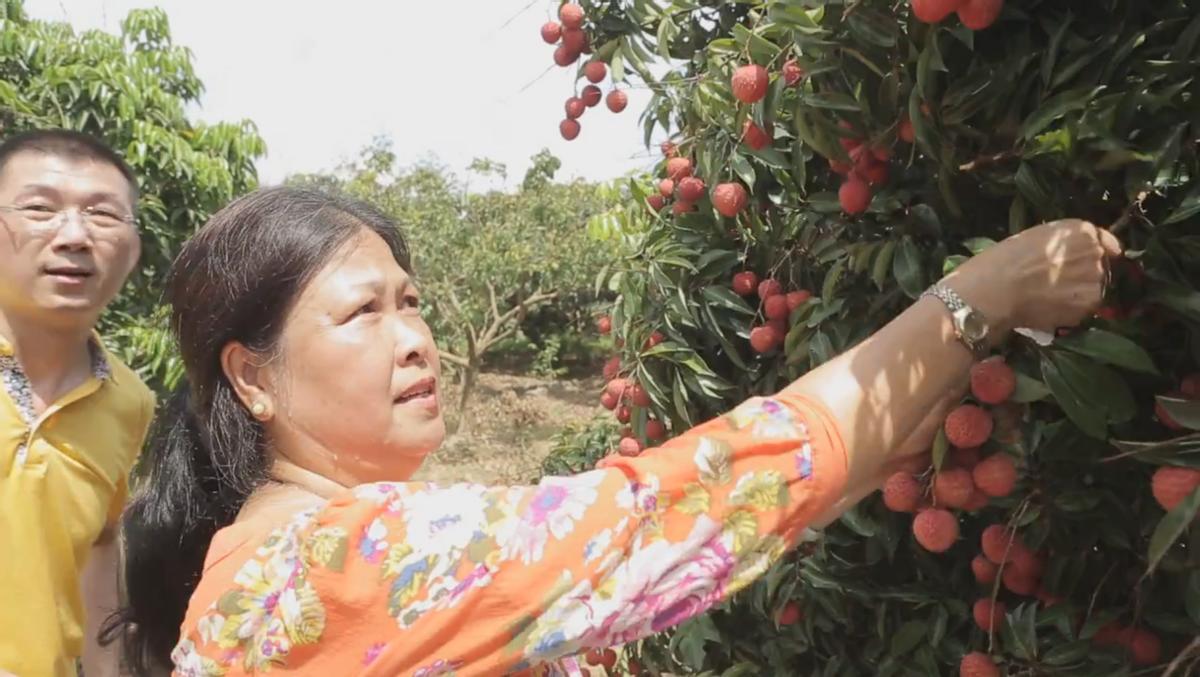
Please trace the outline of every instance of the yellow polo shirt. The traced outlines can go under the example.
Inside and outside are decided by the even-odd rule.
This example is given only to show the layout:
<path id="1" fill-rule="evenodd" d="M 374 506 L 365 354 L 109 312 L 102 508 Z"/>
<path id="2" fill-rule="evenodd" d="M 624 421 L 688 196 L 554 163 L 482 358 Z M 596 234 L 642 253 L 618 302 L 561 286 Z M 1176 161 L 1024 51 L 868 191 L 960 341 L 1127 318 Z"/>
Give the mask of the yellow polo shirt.
<path id="1" fill-rule="evenodd" d="M 28 383 L 7 341 L 0 336 L 0 670 L 24 677 L 54 677 L 75 675 L 74 661 L 82 653 L 84 616 L 80 586 L 80 574 L 92 547 L 105 527 L 117 521 L 127 494 L 127 477 L 143 443 L 154 408 L 154 395 L 133 372 L 103 349 L 97 336 L 93 348 L 93 376 L 37 416 L 33 416 Z"/>

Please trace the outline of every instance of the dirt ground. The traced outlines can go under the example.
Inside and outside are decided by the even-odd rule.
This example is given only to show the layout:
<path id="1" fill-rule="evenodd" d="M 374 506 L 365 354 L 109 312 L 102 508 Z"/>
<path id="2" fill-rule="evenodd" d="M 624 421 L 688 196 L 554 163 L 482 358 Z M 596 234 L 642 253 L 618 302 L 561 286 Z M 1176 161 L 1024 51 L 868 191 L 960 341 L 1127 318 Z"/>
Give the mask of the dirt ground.
<path id="1" fill-rule="evenodd" d="M 508 484 L 528 482 L 536 478 L 538 467 L 550 448 L 552 437 L 568 424 L 585 422 L 604 411 L 597 398 L 603 382 L 598 378 L 553 380 L 497 373 L 483 373 L 480 377 L 466 413 L 462 429 L 455 435 L 448 437 L 441 449 L 428 459 L 414 479 L 447 483 L 467 481 L 491 484 Z M 442 394 L 448 421 L 457 418 L 458 388 L 451 383 Z"/>

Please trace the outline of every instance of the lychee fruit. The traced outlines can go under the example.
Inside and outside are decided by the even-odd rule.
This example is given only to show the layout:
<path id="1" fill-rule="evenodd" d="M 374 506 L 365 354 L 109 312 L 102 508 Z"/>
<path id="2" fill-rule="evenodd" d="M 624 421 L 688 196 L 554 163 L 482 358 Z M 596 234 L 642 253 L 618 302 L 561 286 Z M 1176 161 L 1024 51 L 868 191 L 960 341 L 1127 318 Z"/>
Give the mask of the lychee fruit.
<path id="1" fill-rule="evenodd" d="M 718 184 L 712 192 L 712 202 L 717 211 L 725 217 L 734 217 L 744 209 L 748 203 L 748 194 L 745 187 L 741 183 L 735 182 Z"/>
<path id="2" fill-rule="evenodd" d="M 568 28 L 575 29 L 581 28 L 584 22 L 584 12 L 582 6 L 575 4 L 569 3 L 561 6 L 559 10 L 559 18 L 563 25 Z"/>
<path id="3" fill-rule="evenodd" d="M 676 215 L 680 215 L 692 212 L 695 208 L 693 203 L 682 200 L 677 200 L 673 206 L 672 212 Z"/>
<path id="4" fill-rule="evenodd" d="M 754 150 L 761 150 L 772 144 L 772 137 L 751 120 L 747 118 L 743 131 L 743 139 L 747 146 Z"/>
<path id="5" fill-rule="evenodd" d="M 662 343 L 665 339 L 665 336 L 657 330 L 652 332 L 650 336 L 647 339 L 643 347 L 643 350 L 647 350 Z"/>
<path id="6" fill-rule="evenodd" d="M 615 410 L 619 403 L 619 399 L 607 391 L 606 391 L 601 394 L 600 400 L 603 407 L 609 410 Z"/>
<path id="7" fill-rule="evenodd" d="M 964 505 L 962 509 L 969 512 L 975 512 L 988 506 L 989 500 L 988 496 L 980 491 L 976 488 L 966 505 Z"/>
<path id="8" fill-rule="evenodd" d="M 829 163 L 831 171 L 837 174 L 845 176 L 852 172 L 853 166 L 838 160 L 830 159 Z"/>
<path id="9" fill-rule="evenodd" d="M 862 139 L 858 135 L 859 133 L 853 124 L 847 120 L 840 120 L 838 126 L 842 129 L 853 134 L 852 136 L 845 136 L 839 135 L 838 139 L 839 143 L 847 153 L 851 153 L 862 145 Z"/>
<path id="10" fill-rule="evenodd" d="M 995 453 L 977 464 L 973 470 L 972 475 L 975 485 L 985 494 L 990 497 L 997 498 L 1005 497 L 1011 494 L 1016 485 L 1017 471 L 1015 463 L 1012 457 L 1004 453 Z"/>
<path id="11" fill-rule="evenodd" d="M 639 384 L 634 384 L 630 390 L 630 401 L 636 406 L 643 407 L 647 407 L 651 405 L 651 399 L 644 387 Z"/>
<path id="12" fill-rule="evenodd" d="M 783 338 L 777 327 L 768 324 L 755 327 L 751 330 L 749 339 L 751 346 L 755 352 L 762 354 L 767 353 L 773 350 L 779 345 Z"/>
<path id="13" fill-rule="evenodd" d="M 582 54 L 587 45 L 587 36 L 582 30 L 567 28 L 563 30 L 562 37 L 561 46 L 569 51 L 577 57 Z"/>
<path id="14" fill-rule="evenodd" d="M 912 529 L 917 542 L 928 551 L 936 553 L 944 552 L 952 547 L 959 535 L 959 524 L 957 519 L 950 511 L 935 508 L 922 511 L 914 519 Z"/>
<path id="15" fill-rule="evenodd" d="M 970 472 L 962 469 L 951 469 L 939 472 L 935 477 L 933 494 L 937 505 L 945 507 L 961 509 L 968 504 L 975 490 L 975 486 Z"/>
<path id="16" fill-rule="evenodd" d="M 1015 373 L 1002 358 L 997 357 L 985 360 L 974 365 L 970 372 L 971 391 L 975 398 L 986 404 L 996 405 L 1007 401 L 1012 395 L 1016 387 L 1016 377 Z"/>
<path id="17" fill-rule="evenodd" d="M 599 104 L 602 98 L 602 91 L 595 85 L 587 85 L 582 89 L 580 97 L 588 108 L 594 107 Z"/>
<path id="18" fill-rule="evenodd" d="M 1004 569 L 1002 577 L 1005 588 L 1017 595 L 1026 596 L 1030 596 L 1034 595 L 1037 589 L 1039 581 L 1035 578 L 1026 574 L 1020 570 L 1013 566 L 1009 566 Z"/>
<path id="19" fill-rule="evenodd" d="M 981 550 L 986 558 L 998 565 L 1010 560 L 1017 550 L 1024 547 L 1019 537 L 1008 530 L 1002 525 L 994 524 L 985 528 L 981 535 Z"/>
<path id="20" fill-rule="evenodd" d="M 866 211 L 871 201 L 871 192 L 869 187 L 864 181 L 852 176 L 841 185 L 838 193 L 840 205 L 843 211 L 850 215 L 857 215 Z"/>
<path id="21" fill-rule="evenodd" d="M 666 427 L 664 423 L 657 419 L 649 419 L 646 423 L 645 429 L 647 438 L 654 441 L 659 441 L 665 438 L 666 434 Z"/>
<path id="22" fill-rule="evenodd" d="M 1162 661 L 1162 643 L 1160 638 L 1151 631 L 1139 628 L 1129 632 L 1124 642 L 1131 654 L 1135 665 L 1144 666 L 1156 665 Z"/>
<path id="23" fill-rule="evenodd" d="M 1006 613 L 1006 605 L 1000 601 L 993 602 L 990 598 L 983 598 L 975 602 L 972 610 L 974 620 L 979 627 L 986 632 L 991 632 L 994 628 L 998 629 L 1003 621 Z"/>
<path id="24" fill-rule="evenodd" d="M 982 585 L 990 585 L 994 583 L 998 572 L 998 566 L 982 555 L 976 555 L 971 562 L 971 568 L 977 582 Z"/>
<path id="25" fill-rule="evenodd" d="M 888 180 L 890 175 L 890 168 L 888 164 L 877 162 L 872 162 L 861 170 L 857 170 L 861 178 L 866 181 L 869 185 L 874 186 L 885 184 Z"/>
<path id="26" fill-rule="evenodd" d="M 541 38 L 548 44 L 554 44 L 558 42 L 561 37 L 562 32 L 562 28 L 560 24 L 553 21 L 549 21 L 542 26 L 541 31 Z"/>
<path id="27" fill-rule="evenodd" d="M 565 119 L 560 124 L 560 133 L 563 138 L 568 141 L 571 141 L 577 138 L 581 130 L 580 124 L 577 120 Z"/>
<path id="28" fill-rule="evenodd" d="M 583 100 L 577 97 L 571 97 L 566 102 L 564 106 L 567 118 L 572 120 L 577 119 L 582 116 L 586 108 Z"/>
<path id="29" fill-rule="evenodd" d="M 1200 373 L 1193 373 L 1183 377 L 1180 383 L 1179 391 L 1184 398 L 1190 400 L 1195 400 L 1200 399 Z"/>
<path id="30" fill-rule="evenodd" d="M 912 13 L 920 21 L 931 24 L 940 22 L 964 5 L 964 0 L 911 0 Z"/>
<path id="31" fill-rule="evenodd" d="M 651 209 L 653 211 L 657 213 L 659 211 L 665 206 L 666 202 L 665 198 L 660 195 L 652 195 L 647 198 L 647 202 Z"/>
<path id="32" fill-rule="evenodd" d="M 905 472 L 900 472 L 892 475 L 885 481 L 882 491 L 884 504 L 890 510 L 897 512 L 912 512 L 916 510 L 922 497 L 922 489 L 920 484 L 912 474 Z"/>
<path id="33" fill-rule="evenodd" d="M 981 459 L 981 454 L 979 448 L 955 448 L 950 451 L 949 455 L 950 461 L 954 466 L 968 470 L 972 470 L 977 465 Z"/>
<path id="34" fill-rule="evenodd" d="M 793 310 L 805 304 L 812 296 L 811 292 L 804 290 L 798 290 L 787 293 L 786 298 L 789 311 Z"/>
<path id="35" fill-rule="evenodd" d="M 569 49 L 564 45 L 559 45 L 553 53 L 553 57 L 555 64 L 561 67 L 566 67 L 578 60 L 579 54 Z"/>
<path id="36" fill-rule="evenodd" d="M 607 67 L 603 62 L 597 61 L 589 61 L 584 67 L 584 75 L 587 80 L 592 83 L 599 83 L 605 79 L 607 72 Z"/>
<path id="37" fill-rule="evenodd" d="M 628 406 L 622 405 L 616 411 L 616 417 L 619 422 L 623 424 L 629 423 L 632 418 L 632 411 Z"/>
<path id="38" fill-rule="evenodd" d="M 764 315 L 771 320 L 786 320 L 790 314 L 786 297 L 781 294 L 769 297 L 763 302 Z"/>
<path id="39" fill-rule="evenodd" d="M 1004 0 L 963 0 L 957 10 L 958 16 L 964 26 L 974 31 L 982 31 L 991 26 L 999 16 L 1003 8 Z"/>
<path id="40" fill-rule="evenodd" d="M 617 660 L 617 655 L 615 651 L 611 649 L 589 649 L 585 655 L 585 661 L 590 665 L 603 668 L 607 672 L 613 669 Z"/>
<path id="41" fill-rule="evenodd" d="M 953 446 L 961 448 L 978 447 L 982 445 L 990 438 L 994 424 L 991 415 L 986 411 L 974 405 L 964 404 L 953 410 L 947 417 L 944 424 L 944 429 L 948 440 Z"/>
<path id="42" fill-rule="evenodd" d="M 597 329 L 600 334 L 605 335 L 610 334 L 612 327 L 612 319 L 608 316 L 602 316 L 597 319 Z"/>
<path id="43" fill-rule="evenodd" d="M 986 654 L 981 652 L 973 652 L 965 655 L 960 662 L 959 677 L 999 677 L 1000 673 L 999 669 L 992 659 Z"/>
<path id="44" fill-rule="evenodd" d="M 913 143 L 915 140 L 915 129 L 911 120 L 907 118 L 903 118 L 898 125 L 898 138 L 899 138 L 906 143 Z"/>
<path id="45" fill-rule="evenodd" d="M 1013 547 L 1010 552 L 1010 566 L 1028 577 L 1040 578 L 1044 571 L 1045 565 L 1043 557 L 1020 542 L 1014 542 Z"/>
<path id="46" fill-rule="evenodd" d="M 628 96 L 623 90 L 614 90 L 609 92 L 606 98 L 606 105 L 611 112 L 616 113 L 622 112 L 626 107 L 628 103 Z"/>
<path id="47" fill-rule="evenodd" d="M 691 161 L 686 158 L 678 157 L 673 157 L 668 160 L 666 166 L 667 176 L 673 180 L 677 181 L 692 175 L 692 166 Z"/>
<path id="48" fill-rule="evenodd" d="M 1200 469 L 1166 466 L 1157 469 L 1153 475 L 1151 487 L 1154 498 L 1163 509 L 1169 512 L 1173 510 L 1189 496 L 1200 484 Z"/>
<path id="49" fill-rule="evenodd" d="M 782 71 L 782 75 L 786 85 L 790 87 L 798 84 L 805 76 L 805 71 L 798 63 L 795 59 L 789 59 L 783 66 Z"/>
<path id="50" fill-rule="evenodd" d="M 633 437 L 626 437 L 620 440 L 618 450 L 621 455 L 629 457 L 638 456 L 642 450 L 642 445 L 640 441 Z"/>
<path id="51" fill-rule="evenodd" d="M 788 602 L 778 614 L 777 621 L 780 626 L 787 626 L 792 625 L 800 621 L 803 617 L 802 611 L 797 603 L 793 602 Z"/>
<path id="52" fill-rule="evenodd" d="M 768 278 L 761 281 L 757 287 L 757 293 L 760 299 L 765 299 L 782 294 L 783 288 L 782 284 L 777 280 L 773 278 Z"/>
<path id="53" fill-rule="evenodd" d="M 664 157 L 669 158 L 677 157 L 678 149 L 676 144 L 670 141 L 665 141 L 660 144 L 660 149 Z"/>
<path id="54" fill-rule="evenodd" d="M 616 356 L 613 356 L 605 363 L 602 370 L 602 374 L 605 381 L 610 381 L 614 379 L 619 375 L 621 364 L 620 357 Z"/>
<path id="55" fill-rule="evenodd" d="M 703 198 L 706 188 L 703 180 L 695 177 L 685 177 L 679 182 L 678 191 L 679 199 L 693 203 L 698 201 Z"/>
<path id="56" fill-rule="evenodd" d="M 748 296 L 754 293 L 759 283 L 758 275 L 752 271 L 743 271 L 734 275 L 732 282 L 732 288 L 735 293 L 741 296 Z"/>
<path id="57" fill-rule="evenodd" d="M 731 82 L 731 86 L 734 97 L 745 104 L 753 104 L 764 98 L 767 92 L 769 83 L 769 74 L 763 66 L 753 64 L 740 67 L 734 71 Z"/>
<path id="58" fill-rule="evenodd" d="M 624 398 L 627 394 L 632 384 L 627 378 L 613 378 L 606 384 L 605 391 L 611 394 L 618 399 Z"/>
<path id="59" fill-rule="evenodd" d="M 661 196 L 668 198 L 673 196 L 675 189 L 675 182 L 669 178 L 660 180 L 659 185 L 659 191 Z"/>

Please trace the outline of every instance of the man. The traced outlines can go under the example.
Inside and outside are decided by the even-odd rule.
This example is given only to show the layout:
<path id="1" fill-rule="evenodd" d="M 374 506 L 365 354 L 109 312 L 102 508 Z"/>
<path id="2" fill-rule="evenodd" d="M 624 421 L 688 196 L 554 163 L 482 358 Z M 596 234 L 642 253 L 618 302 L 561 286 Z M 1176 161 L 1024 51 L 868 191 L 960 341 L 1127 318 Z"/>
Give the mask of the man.
<path id="1" fill-rule="evenodd" d="M 26 677 L 74 675 L 79 656 L 88 677 L 117 674 L 116 650 L 99 648 L 96 629 L 117 605 L 118 557 L 115 528 L 126 497 L 126 478 L 143 442 L 154 408 L 154 396 L 133 372 L 105 350 L 93 328 L 105 306 L 115 297 L 139 258 L 140 244 L 135 218 L 137 183 L 129 166 L 103 143 L 83 134 L 60 129 L 19 134 L 0 144 L 0 671 Z"/>

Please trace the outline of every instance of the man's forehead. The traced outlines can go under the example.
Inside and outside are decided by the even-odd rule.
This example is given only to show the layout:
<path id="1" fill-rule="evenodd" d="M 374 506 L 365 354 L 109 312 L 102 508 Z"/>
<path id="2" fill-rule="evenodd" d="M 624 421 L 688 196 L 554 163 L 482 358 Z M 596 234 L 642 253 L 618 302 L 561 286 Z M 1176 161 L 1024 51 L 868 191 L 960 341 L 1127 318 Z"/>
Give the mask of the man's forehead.
<path id="1" fill-rule="evenodd" d="M 7 190 L 21 190 L 45 188 L 63 192 L 104 193 L 128 199 L 130 186 L 128 181 L 119 169 L 108 162 L 84 156 L 77 157 L 30 150 L 19 152 L 11 156 L 0 171 L 0 188 Z"/>

